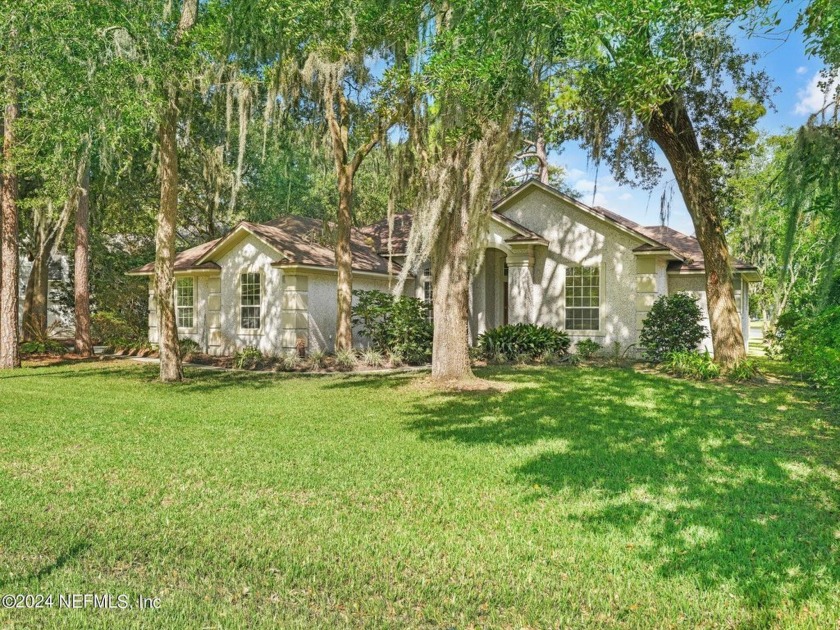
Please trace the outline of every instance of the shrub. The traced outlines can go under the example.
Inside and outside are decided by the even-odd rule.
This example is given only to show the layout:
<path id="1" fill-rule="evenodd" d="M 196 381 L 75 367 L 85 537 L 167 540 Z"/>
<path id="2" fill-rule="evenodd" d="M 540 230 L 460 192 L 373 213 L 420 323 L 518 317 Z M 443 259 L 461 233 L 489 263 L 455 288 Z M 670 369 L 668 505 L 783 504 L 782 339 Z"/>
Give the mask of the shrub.
<path id="1" fill-rule="evenodd" d="M 781 348 L 783 356 L 790 361 L 793 366 L 800 370 L 807 379 L 818 388 L 825 390 L 834 398 L 840 402 L 840 306 L 829 308 L 815 315 L 801 318 L 787 330 L 781 341 Z"/>
<path id="2" fill-rule="evenodd" d="M 590 359 L 603 347 L 596 342 L 590 339 L 584 339 L 576 343 L 575 349 L 578 355 L 584 359 Z"/>
<path id="3" fill-rule="evenodd" d="M 765 348 L 767 356 L 774 359 L 782 359 L 786 357 L 783 350 L 783 342 L 788 332 L 800 321 L 801 317 L 800 313 L 793 311 L 786 311 L 777 318 L 775 324 L 766 330 L 764 336 Z"/>
<path id="4" fill-rule="evenodd" d="M 146 339 L 143 333 L 132 326 L 116 313 L 109 311 L 99 311 L 91 316 L 91 331 L 93 339 L 100 344 L 112 347 L 129 347 Z"/>
<path id="5" fill-rule="evenodd" d="M 749 359 L 743 359 L 727 370 L 727 378 L 736 381 L 746 381 L 751 380 L 759 376 L 761 373 L 757 363 L 753 360 Z"/>
<path id="6" fill-rule="evenodd" d="M 320 350 L 316 350 L 309 353 L 308 357 L 313 368 L 324 368 L 326 361 L 326 354 Z"/>
<path id="7" fill-rule="evenodd" d="M 660 366 L 668 373 L 676 376 L 698 380 L 707 380 L 720 377 L 720 368 L 712 359 L 708 351 L 702 354 L 695 351 L 680 351 L 667 354 Z"/>
<path id="8" fill-rule="evenodd" d="M 188 338 L 179 339 L 179 351 L 182 358 L 187 356 L 191 354 L 196 354 L 201 352 L 201 348 L 198 343 L 193 340 Z"/>
<path id="9" fill-rule="evenodd" d="M 285 354 L 280 360 L 280 364 L 283 370 L 288 371 L 293 371 L 301 364 L 302 360 L 298 351 L 292 351 Z"/>
<path id="10" fill-rule="evenodd" d="M 396 368 L 400 367 L 404 364 L 404 360 L 402 356 L 399 352 L 393 351 L 388 354 L 389 362 L 392 368 Z"/>
<path id="11" fill-rule="evenodd" d="M 336 365 L 341 369 L 351 369 L 356 366 L 357 361 L 355 353 L 353 350 L 339 350 L 336 354 Z"/>
<path id="12" fill-rule="evenodd" d="M 353 324 L 359 326 L 361 334 L 369 339 L 372 347 L 382 353 L 399 353 L 407 363 L 424 363 L 430 359 L 432 350 L 433 327 L 428 317 L 428 306 L 419 299 L 404 296 L 398 297 L 379 291 L 370 291 L 354 291 L 357 301 L 353 308 Z"/>
<path id="13" fill-rule="evenodd" d="M 368 348 L 361 352 L 361 360 L 369 367 L 381 367 L 384 363 L 383 355 L 377 350 L 373 348 Z"/>
<path id="14" fill-rule="evenodd" d="M 476 343 L 487 360 L 498 359 L 501 355 L 519 358 L 523 354 L 531 359 L 535 359 L 546 353 L 566 354 L 571 343 L 567 333 L 549 327 L 520 323 L 495 328 L 480 335 Z"/>
<path id="15" fill-rule="evenodd" d="M 234 366 L 238 369 L 254 369 L 263 361 L 264 357 L 261 351 L 257 347 L 249 346 L 234 354 Z"/>
<path id="16" fill-rule="evenodd" d="M 706 335 L 706 328 L 699 323 L 702 317 L 696 298 L 684 293 L 677 293 L 672 295 L 660 297 L 656 300 L 644 321 L 639 343 L 644 349 L 645 357 L 655 363 L 662 362 L 670 354 L 694 351 Z"/>
<path id="17" fill-rule="evenodd" d="M 41 354 L 59 355 L 64 353 L 66 349 L 60 342 L 53 340 L 47 339 L 43 340 L 27 341 L 20 344 L 20 353 L 24 355 Z"/>

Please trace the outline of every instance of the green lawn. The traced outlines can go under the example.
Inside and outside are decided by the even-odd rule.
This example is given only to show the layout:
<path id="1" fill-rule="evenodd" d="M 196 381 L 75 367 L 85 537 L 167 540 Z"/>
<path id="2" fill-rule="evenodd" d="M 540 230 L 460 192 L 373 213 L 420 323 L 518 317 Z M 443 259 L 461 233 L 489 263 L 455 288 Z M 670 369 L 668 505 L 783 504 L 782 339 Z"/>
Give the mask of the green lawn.
<path id="1" fill-rule="evenodd" d="M 0 375 L 0 593 L 112 593 L 161 597 L 160 610 L 0 610 L 0 625 L 245 627 L 249 626 L 628 627 L 836 627 L 840 614 L 840 427 L 838 415 L 795 384 L 742 385 L 698 384 L 627 370 L 600 368 L 498 368 L 481 371 L 483 377 L 514 384 L 508 393 L 431 394 L 413 377 L 297 377 L 193 371 L 187 383 L 170 387 L 154 382 L 155 368 L 122 362 L 26 369 Z"/>

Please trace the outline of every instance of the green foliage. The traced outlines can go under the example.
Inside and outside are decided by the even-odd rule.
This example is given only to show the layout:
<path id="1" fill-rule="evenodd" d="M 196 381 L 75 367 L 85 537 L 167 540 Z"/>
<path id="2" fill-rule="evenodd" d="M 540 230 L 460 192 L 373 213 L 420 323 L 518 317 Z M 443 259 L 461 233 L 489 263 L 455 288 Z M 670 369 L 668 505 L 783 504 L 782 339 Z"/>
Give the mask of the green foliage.
<path id="1" fill-rule="evenodd" d="M 644 350 L 645 357 L 656 363 L 663 361 L 669 353 L 694 351 L 706 335 L 706 330 L 700 323 L 702 318 L 697 299 L 685 293 L 678 293 L 671 295 L 663 295 L 656 300 L 644 321 L 639 344 Z"/>
<path id="2" fill-rule="evenodd" d="M 118 314 L 111 311 L 98 311 L 91 316 L 91 322 L 92 336 L 95 342 L 102 345 L 113 347 L 127 347 L 145 340 L 143 332 L 130 324 Z"/>
<path id="3" fill-rule="evenodd" d="M 353 323 L 358 326 L 361 334 L 369 339 L 373 348 L 382 353 L 398 353 L 406 363 L 414 364 L 427 362 L 431 355 L 433 335 L 433 327 L 428 318 L 428 306 L 419 299 L 404 296 L 396 297 L 377 290 L 369 291 L 354 291 L 357 301 L 353 308 Z"/>
<path id="4" fill-rule="evenodd" d="M 739 382 L 752 380 L 760 376 L 761 372 L 757 362 L 752 359 L 745 359 L 738 362 L 727 370 L 726 375 L 728 379 Z"/>
<path id="5" fill-rule="evenodd" d="M 320 350 L 315 350 L 308 353 L 308 358 L 313 368 L 323 368 L 326 363 L 326 353 Z"/>
<path id="6" fill-rule="evenodd" d="M 502 356 L 516 359 L 525 358 L 533 360 L 547 353 L 562 355 L 567 353 L 571 342 L 567 333 L 553 328 L 531 324 L 518 323 L 520 324 L 504 325 L 488 331 L 479 336 L 477 345 L 485 359 L 493 360 Z"/>
<path id="7" fill-rule="evenodd" d="M 191 354 L 196 354 L 201 352 L 201 348 L 199 344 L 193 340 L 188 338 L 179 339 L 179 353 L 182 358 L 186 357 Z"/>
<path id="8" fill-rule="evenodd" d="M 825 390 L 837 400 L 840 400 L 840 306 L 829 308 L 815 315 L 803 316 L 787 330 L 781 342 L 782 354 L 817 387 Z"/>
<path id="9" fill-rule="evenodd" d="M 356 353 L 352 350 L 346 349 L 344 350 L 340 350 L 336 352 L 336 366 L 340 369 L 348 370 L 354 368 L 357 363 Z"/>
<path id="10" fill-rule="evenodd" d="M 405 362 L 403 356 L 398 352 L 390 352 L 388 355 L 388 359 L 389 363 L 392 368 L 398 368 L 402 366 Z"/>
<path id="11" fill-rule="evenodd" d="M 21 355 L 45 354 L 56 355 L 63 354 L 66 350 L 64 345 L 57 341 L 49 339 L 39 340 L 27 341 L 20 344 L 20 351 Z"/>
<path id="12" fill-rule="evenodd" d="M 713 360 L 708 351 L 701 354 L 695 351 L 675 351 L 667 354 L 661 364 L 661 368 L 668 373 L 680 377 L 698 380 L 706 380 L 718 378 L 721 374 L 721 369 Z"/>
<path id="13" fill-rule="evenodd" d="M 370 367 L 381 367 L 384 363 L 384 359 L 382 355 L 378 350 L 369 347 L 361 352 L 361 359 L 364 364 Z"/>
<path id="14" fill-rule="evenodd" d="M 801 314 L 797 311 L 793 310 L 789 310 L 777 317 L 775 325 L 768 329 L 764 334 L 765 349 L 768 356 L 775 359 L 779 359 L 784 358 L 783 347 L 783 342 L 788 332 L 798 323 L 801 318 Z"/>
<path id="15" fill-rule="evenodd" d="M 257 347 L 249 346 L 237 352 L 234 356 L 234 365 L 236 369 L 253 369 L 259 366 L 264 361 L 264 355 Z"/>
<path id="16" fill-rule="evenodd" d="M 590 339 L 583 339 L 575 344 L 576 353 L 582 358 L 587 360 L 593 357 L 597 352 L 601 350 L 602 346 L 598 343 Z"/>
<path id="17" fill-rule="evenodd" d="M 835 68 L 840 67 L 840 5 L 834 0 L 811 0 L 800 15 L 798 26 L 804 25 L 808 54 L 821 56 L 826 63 Z"/>
<path id="18" fill-rule="evenodd" d="M 297 351 L 291 351 L 281 356 L 280 364 L 283 370 L 288 371 L 294 371 L 301 365 L 302 361 Z"/>

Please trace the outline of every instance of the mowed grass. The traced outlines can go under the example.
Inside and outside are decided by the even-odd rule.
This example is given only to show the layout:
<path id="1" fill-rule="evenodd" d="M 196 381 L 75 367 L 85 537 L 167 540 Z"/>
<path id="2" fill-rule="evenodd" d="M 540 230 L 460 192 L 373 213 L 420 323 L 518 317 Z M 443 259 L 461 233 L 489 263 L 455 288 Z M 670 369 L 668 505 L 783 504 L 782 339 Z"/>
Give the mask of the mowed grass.
<path id="1" fill-rule="evenodd" d="M 0 593 L 108 593 L 161 598 L 159 610 L 0 610 L 0 623 L 16 627 L 405 627 L 836 627 L 840 612 L 840 425 L 837 414 L 793 382 L 753 385 L 698 384 L 630 370 L 602 368 L 493 368 L 479 375 L 513 385 L 505 393 L 432 393 L 414 376 L 348 376 L 300 377 L 195 371 L 179 386 L 156 383 L 155 368 L 121 361 L 25 369 L 0 376 Z"/>

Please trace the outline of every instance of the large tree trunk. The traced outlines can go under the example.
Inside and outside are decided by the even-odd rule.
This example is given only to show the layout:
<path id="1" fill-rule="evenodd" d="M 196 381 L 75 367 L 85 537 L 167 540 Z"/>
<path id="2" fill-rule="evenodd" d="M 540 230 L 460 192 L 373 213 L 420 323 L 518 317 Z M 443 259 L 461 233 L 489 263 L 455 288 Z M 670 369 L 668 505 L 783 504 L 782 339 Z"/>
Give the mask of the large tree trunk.
<path id="1" fill-rule="evenodd" d="M 432 379 L 443 383 L 473 379 L 469 354 L 469 298 L 470 276 L 469 264 L 471 247 L 469 236 L 469 196 L 461 194 L 461 207 L 442 215 L 444 221 L 432 253 L 434 333 L 433 338 Z"/>
<path id="2" fill-rule="evenodd" d="M 169 102 L 159 127 L 160 179 L 160 199 L 155 238 L 156 249 L 155 264 L 155 292 L 158 321 L 160 368 L 160 379 L 165 382 L 180 381 L 183 377 L 177 332 L 174 303 L 174 277 L 175 237 L 177 218 L 178 188 L 177 121 L 177 95 L 174 88 L 170 88 Z"/>
<path id="3" fill-rule="evenodd" d="M 647 125 L 650 135 L 664 153 L 670 164 L 693 222 L 696 236 L 704 255 L 705 263 L 707 299 L 715 359 L 722 366 L 729 367 L 744 359 L 746 354 L 738 307 L 735 299 L 730 256 L 709 170 L 703 156 L 688 112 L 676 94 L 672 99 L 661 105 L 652 115 Z"/>
<path id="4" fill-rule="evenodd" d="M 89 185 L 90 179 L 86 161 L 79 183 L 76 200 L 75 230 L 74 273 L 75 332 L 75 352 L 83 357 L 90 357 L 92 352 L 90 304 L 89 263 Z"/>
<path id="5" fill-rule="evenodd" d="M 18 180 L 12 160 L 12 154 L 15 142 L 15 126 L 18 113 L 18 108 L 13 90 L 9 90 L 13 98 L 5 107 L 3 125 L 3 178 L 0 202 L 0 369 L 20 367 L 18 317 L 19 290 L 18 215 L 17 201 L 18 191 Z"/>
<path id="6" fill-rule="evenodd" d="M 353 174 L 346 164 L 339 172 L 338 184 L 339 190 L 339 201 L 337 217 L 337 237 L 335 250 L 337 273 L 337 311 L 338 315 L 335 344 L 336 351 L 352 349 L 352 254 L 350 246 L 352 219 Z"/>

